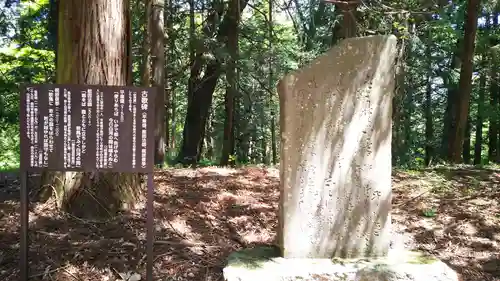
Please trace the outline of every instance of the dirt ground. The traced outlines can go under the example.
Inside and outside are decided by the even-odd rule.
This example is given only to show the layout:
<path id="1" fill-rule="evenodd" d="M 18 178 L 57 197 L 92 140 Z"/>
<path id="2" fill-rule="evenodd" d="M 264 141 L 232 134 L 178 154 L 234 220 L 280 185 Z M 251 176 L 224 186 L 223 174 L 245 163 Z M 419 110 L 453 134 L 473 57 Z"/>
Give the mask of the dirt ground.
<path id="1" fill-rule="evenodd" d="M 277 222 L 278 192 L 278 171 L 274 169 L 250 168 L 236 170 L 217 168 L 201 168 L 196 170 L 186 169 L 176 169 L 157 171 L 155 177 L 156 185 L 155 204 L 156 241 L 155 246 L 155 280 L 222 280 L 221 272 L 228 254 L 240 248 L 273 242 Z M 435 169 L 425 171 L 393 172 L 393 229 L 401 234 L 407 247 L 422 250 L 437 256 L 462 274 L 464 281 L 491 280 L 500 280 L 500 170 L 448 169 Z M 54 207 L 54 202 L 33 205 L 30 214 L 30 252 L 31 280 L 104 280 L 115 281 L 121 272 L 145 273 L 145 205 L 140 205 L 137 210 L 107 221 L 92 221 L 82 220 L 57 211 Z M 19 187 L 15 178 L 0 177 L 0 280 L 18 280 L 19 222 Z"/>

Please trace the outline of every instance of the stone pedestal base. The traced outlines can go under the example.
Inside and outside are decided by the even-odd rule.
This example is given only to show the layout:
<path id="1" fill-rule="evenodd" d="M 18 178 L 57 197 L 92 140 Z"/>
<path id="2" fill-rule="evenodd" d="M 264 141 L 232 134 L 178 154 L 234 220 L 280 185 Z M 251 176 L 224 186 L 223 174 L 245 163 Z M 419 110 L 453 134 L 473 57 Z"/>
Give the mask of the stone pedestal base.
<path id="1" fill-rule="evenodd" d="M 223 272 L 225 281 L 356 281 L 460 281 L 460 276 L 444 263 L 434 257 L 418 252 L 391 249 L 388 256 L 383 258 L 355 259 L 286 259 L 279 257 L 277 249 L 269 247 L 259 247 L 252 249 L 248 249 L 232 253 L 228 259 L 228 263 Z"/>

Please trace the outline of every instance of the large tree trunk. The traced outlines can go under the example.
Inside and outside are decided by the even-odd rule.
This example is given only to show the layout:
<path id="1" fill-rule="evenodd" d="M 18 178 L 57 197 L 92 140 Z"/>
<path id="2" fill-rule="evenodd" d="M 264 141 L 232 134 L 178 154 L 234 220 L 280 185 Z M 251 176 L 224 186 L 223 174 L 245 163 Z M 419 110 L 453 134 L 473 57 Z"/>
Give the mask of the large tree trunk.
<path id="1" fill-rule="evenodd" d="M 207 67 L 204 77 L 206 77 L 194 90 L 193 94 L 190 101 L 188 101 L 188 105 L 185 123 L 184 125 L 182 145 L 178 156 L 177 161 L 184 164 L 196 164 L 201 152 L 200 150 L 201 142 L 203 138 L 207 119 L 212 102 L 214 90 L 215 90 L 220 74 L 220 64 L 217 62 L 212 62 Z"/>
<path id="2" fill-rule="evenodd" d="M 67 0 L 59 2 L 57 65 L 57 83 L 112 85 L 124 85 L 131 84 L 130 38 L 131 34 L 129 2 L 125 0 Z M 133 205 L 139 196 L 140 177 L 136 174 L 102 173 L 47 173 L 42 176 L 43 184 L 54 191 L 60 207 L 80 217 L 91 217 L 113 215 L 116 211 Z"/>
<path id="3" fill-rule="evenodd" d="M 456 122 L 451 132 L 449 156 L 450 160 L 454 163 L 460 163 L 462 160 L 462 150 L 467 122 L 472 85 L 473 58 L 475 46 L 475 41 L 477 26 L 477 20 L 480 4 L 480 0 L 469 0 L 467 8 L 464 32 L 464 46 L 462 54 L 462 62 L 459 85 L 459 97 L 454 114 Z"/>
<path id="4" fill-rule="evenodd" d="M 447 89 L 447 93 L 446 106 L 443 121 L 443 133 L 441 141 L 441 157 L 445 160 L 449 160 L 449 143 L 450 139 L 451 131 L 455 124 L 456 120 L 454 120 L 454 114 L 457 102 L 457 87 L 456 82 L 453 78 L 453 72 L 458 68 L 461 63 L 460 58 L 461 48 L 462 50 L 461 43 L 463 40 L 458 39 L 456 45 L 456 49 L 451 58 L 450 67 L 449 71 L 441 73 L 443 74 L 442 78 Z"/>
<path id="5" fill-rule="evenodd" d="M 188 93 L 188 104 L 183 133 L 183 139 L 181 149 L 177 157 L 177 161 L 186 165 L 192 165 L 196 163 L 199 158 L 201 153 L 200 149 L 205 132 L 206 123 L 212 103 L 214 91 L 222 71 L 221 63 L 217 58 L 213 59 L 208 62 L 204 72 L 203 78 L 197 79 L 202 69 L 203 60 L 202 59 L 204 52 L 203 46 L 197 46 L 197 52 L 191 71 L 190 84 L 192 93 Z M 230 13 L 226 13 L 223 20 L 217 30 L 217 41 L 222 42 L 228 35 L 231 23 Z M 204 29 L 205 35 L 210 34 L 210 30 L 209 26 L 213 26 L 216 20 L 221 13 L 217 6 L 207 20 L 208 25 Z M 239 0 L 239 16 L 242 13 L 249 0 Z"/>
<path id="6" fill-rule="evenodd" d="M 204 87 L 213 85 L 213 89 L 215 89 L 219 74 L 219 70 L 214 68 L 214 62 L 207 64 L 204 78 L 200 78 L 203 68 L 203 56 L 205 52 L 204 46 L 196 44 L 195 0 L 189 0 L 190 12 L 190 17 L 189 31 L 190 37 L 189 41 L 190 57 L 190 76 L 188 80 L 187 103 L 187 111 L 184 123 L 182 143 L 177 157 L 176 162 L 188 165 L 196 164 L 201 155 L 202 142 L 205 132 L 205 125 L 200 112 L 199 116 L 195 110 L 199 110 L 200 106 L 193 104 L 199 100 L 194 99 L 198 92 L 209 93 Z M 206 24 L 203 29 L 205 37 L 211 37 L 215 32 L 217 21 L 221 14 L 221 5 L 214 2 L 214 7 L 206 20 Z M 203 101 L 210 103 L 201 105 L 204 114 L 208 116 L 212 101 L 212 96 L 202 95 Z M 217 76 L 214 83 L 213 77 L 217 72 Z M 212 90 L 210 95 L 214 95 Z"/>

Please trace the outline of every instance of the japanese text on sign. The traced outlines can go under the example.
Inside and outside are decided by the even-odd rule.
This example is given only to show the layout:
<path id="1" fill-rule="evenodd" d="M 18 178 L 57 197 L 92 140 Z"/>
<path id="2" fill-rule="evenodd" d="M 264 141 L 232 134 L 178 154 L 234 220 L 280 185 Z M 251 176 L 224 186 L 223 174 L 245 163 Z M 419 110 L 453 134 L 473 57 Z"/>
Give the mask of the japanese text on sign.
<path id="1" fill-rule="evenodd" d="M 153 166 L 154 110 L 148 110 L 154 100 L 156 93 L 154 88 L 123 87 L 111 86 L 58 85 L 31 85 L 24 88 L 21 93 L 21 167 L 30 170 L 37 170 L 41 169 L 87 171 L 100 169 L 121 172 L 146 172 L 151 171 Z"/>

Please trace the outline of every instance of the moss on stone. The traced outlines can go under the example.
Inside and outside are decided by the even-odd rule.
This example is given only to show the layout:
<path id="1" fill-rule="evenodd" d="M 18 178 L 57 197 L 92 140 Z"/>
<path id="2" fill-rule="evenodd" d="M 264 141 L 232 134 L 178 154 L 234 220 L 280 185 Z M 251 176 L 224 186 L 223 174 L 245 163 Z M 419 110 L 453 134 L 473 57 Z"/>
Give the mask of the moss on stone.
<path id="1" fill-rule="evenodd" d="M 244 249 L 236 252 L 231 253 L 228 258 L 228 265 L 233 266 L 243 267 L 251 269 L 258 268 L 262 266 L 262 264 L 274 258 L 280 257 L 280 249 L 275 246 L 259 246 L 252 248 L 248 249 Z"/>
<path id="2" fill-rule="evenodd" d="M 421 252 L 414 251 L 410 251 L 411 255 L 411 257 L 408 261 L 408 263 L 413 264 L 430 264 L 438 261 L 438 259 L 431 255 Z"/>
<path id="3" fill-rule="evenodd" d="M 431 264 L 438 261 L 435 257 L 419 251 L 404 251 L 399 255 L 397 257 L 397 261 L 391 259 L 387 257 L 369 258 L 333 258 L 329 259 L 332 264 L 343 265 L 350 265 L 359 270 L 373 272 L 379 272 L 385 274 L 389 274 L 391 265 L 395 262 L 395 264 L 403 263 L 412 264 Z M 274 261 L 279 264 L 282 263 L 280 247 L 274 246 L 258 246 L 253 248 L 239 250 L 230 254 L 227 260 L 227 266 L 250 270 L 257 270 L 264 267 L 268 267 L 270 264 L 265 264 Z M 315 263 L 313 258 L 309 263 Z"/>
<path id="4" fill-rule="evenodd" d="M 335 264 L 345 265 L 346 264 L 354 264 L 356 268 L 361 265 L 373 264 L 377 266 L 380 265 L 385 265 L 389 262 L 386 257 L 368 258 L 340 258 L 336 257 L 331 259 L 332 263 Z M 400 263 L 419 264 L 430 264 L 439 260 L 431 255 L 427 254 L 423 252 L 415 251 L 404 251 L 401 258 Z"/>

